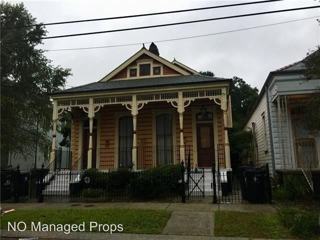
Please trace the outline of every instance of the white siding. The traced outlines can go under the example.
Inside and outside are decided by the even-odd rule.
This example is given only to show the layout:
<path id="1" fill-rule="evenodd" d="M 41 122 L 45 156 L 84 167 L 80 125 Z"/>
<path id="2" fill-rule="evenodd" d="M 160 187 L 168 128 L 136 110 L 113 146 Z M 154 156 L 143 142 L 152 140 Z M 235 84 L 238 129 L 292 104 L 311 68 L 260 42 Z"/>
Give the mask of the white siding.
<path id="1" fill-rule="evenodd" d="M 248 130 L 252 130 L 252 123 L 254 122 L 256 126 L 256 139 L 258 151 L 258 155 L 257 158 L 258 162 L 255 164 L 260 165 L 269 164 L 270 173 L 272 174 L 272 153 L 270 139 L 270 134 L 268 117 L 266 93 L 264 93 L 258 105 L 247 123 L 246 128 Z M 265 117 L 265 124 L 264 126 L 263 118 L 263 114 Z M 266 133 L 266 138 L 265 136 Z"/>

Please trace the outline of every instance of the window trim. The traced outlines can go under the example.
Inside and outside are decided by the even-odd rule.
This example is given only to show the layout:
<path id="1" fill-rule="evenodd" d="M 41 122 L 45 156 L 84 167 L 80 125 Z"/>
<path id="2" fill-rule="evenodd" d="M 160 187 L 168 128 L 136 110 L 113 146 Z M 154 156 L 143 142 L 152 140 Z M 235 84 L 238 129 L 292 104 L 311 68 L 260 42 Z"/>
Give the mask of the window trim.
<path id="1" fill-rule="evenodd" d="M 127 73 L 127 77 L 130 78 L 134 78 L 138 77 L 138 70 L 136 66 L 131 66 L 133 67 L 128 67 Z M 130 71 L 133 69 L 137 70 L 136 71 L 136 76 L 130 76 Z"/>
<path id="2" fill-rule="evenodd" d="M 142 78 L 146 78 L 156 76 L 163 76 L 163 65 L 158 63 L 154 63 L 153 61 L 149 60 L 138 60 L 136 65 L 132 66 L 127 68 L 127 79 Z M 140 73 L 140 65 L 144 65 L 142 64 L 150 64 L 150 75 L 141 76 Z M 154 75 L 153 72 L 153 68 L 156 67 L 160 67 L 160 74 L 158 75 Z M 134 77 L 130 77 L 130 69 L 136 69 L 137 71 L 137 75 Z"/>
<path id="3" fill-rule="evenodd" d="M 152 76 L 162 76 L 163 74 L 163 66 L 159 64 L 153 64 L 152 67 Z M 160 74 L 154 74 L 153 69 L 156 67 L 160 67 Z"/>
<path id="4" fill-rule="evenodd" d="M 152 76 L 153 72 L 152 73 L 153 67 L 153 66 L 151 62 L 150 63 L 148 62 L 144 63 L 139 63 L 138 66 L 138 74 L 139 72 L 138 76 L 141 77 L 145 77 Z M 146 75 L 141 76 L 140 69 L 142 65 L 148 65 L 150 66 L 149 73 L 150 74 Z"/>

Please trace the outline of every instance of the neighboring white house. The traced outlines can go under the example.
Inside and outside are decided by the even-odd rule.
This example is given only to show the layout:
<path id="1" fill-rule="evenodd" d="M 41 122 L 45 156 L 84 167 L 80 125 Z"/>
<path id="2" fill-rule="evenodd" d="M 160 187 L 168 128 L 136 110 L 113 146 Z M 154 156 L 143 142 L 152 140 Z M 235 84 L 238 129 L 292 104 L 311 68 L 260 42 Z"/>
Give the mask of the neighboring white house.
<path id="1" fill-rule="evenodd" d="M 258 100 L 249 117 L 245 127 L 246 130 L 252 131 L 253 135 L 254 157 L 254 162 L 258 165 L 268 163 L 272 174 L 277 170 L 291 170 L 303 168 L 316 169 L 320 169 L 320 131 L 309 131 L 306 126 L 305 116 L 306 106 L 315 93 L 320 92 L 320 79 L 307 79 L 304 74 L 305 66 L 303 60 L 269 73 L 259 96 Z"/>

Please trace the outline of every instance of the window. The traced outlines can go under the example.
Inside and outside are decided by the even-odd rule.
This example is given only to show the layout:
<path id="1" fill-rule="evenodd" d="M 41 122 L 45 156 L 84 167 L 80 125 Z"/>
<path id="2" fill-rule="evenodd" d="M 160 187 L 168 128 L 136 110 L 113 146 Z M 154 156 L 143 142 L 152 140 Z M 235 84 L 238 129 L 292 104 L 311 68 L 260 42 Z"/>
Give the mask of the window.
<path id="1" fill-rule="evenodd" d="M 150 72 L 151 64 L 140 64 L 139 67 L 139 72 L 140 74 L 138 75 L 143 76 L 149 76 L 150 74 Z"/>
<path id="2" fill-rule="evenodd" d="M 132 118 L 128 116 L 124 117 L 119 118 L 119 168 L 130 168 L 132 165 L 132 151 L 133 131 L 133 127 Z"/>
<path id="3" fill-rule="evenodd" d="M 129 69 L 129 76 L 132 77 L 136 77 L 137 75 L 137 69 L 136 68 L 133 68 Z"/>
<path id="4" fill-rule="evenodd" d="M 253 163 L 257 163 L 258 161 L 258 146 L 257 142 L 256 127 L 256 123 L 254 122 L 252 122 L 252 136 L 253 152 L 253 159 L 251 159 L 255 162 Z"/>
<path id="5" fill-rule="evenodd" d="M 157 66 L 153 67 L 153 75 L 161 75 L 161 67 L 160 66 Z"/>
<path id="6" fill-rule="evenodd" d="M 268 146 L 267 137 L 267 133 L 266 122 L 265 113 L 263 112 L 261 116 L 262 116 L 263 129 L 264 141 L 264 145 L 265 149 L 264 150 L 266 154 L 268 151 Z"/>
<path id="7" fill-rule="evenodd" d="M 171 164 L 173 161 L 172 156 L 173 158 L 173 145 L 172 124 L 172 115 L 170 114 L 161 114 L 156 117 L 156 130 L 157 152 L 157 164 L 160 165 L 164 165 Z"/>

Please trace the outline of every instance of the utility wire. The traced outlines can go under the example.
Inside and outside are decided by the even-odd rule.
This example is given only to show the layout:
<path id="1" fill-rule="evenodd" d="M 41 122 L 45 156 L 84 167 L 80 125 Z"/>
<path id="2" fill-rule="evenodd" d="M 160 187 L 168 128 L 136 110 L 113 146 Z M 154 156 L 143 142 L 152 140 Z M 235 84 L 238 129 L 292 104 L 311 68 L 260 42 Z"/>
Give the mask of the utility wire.
<path id="1" fill-rule="evenodd" d="M 119 32 L 137 30 L 155 28 L 172 26 L 179 25 L 189 24 L 203 22 L 222 20 L 226 19 L 239 18 L 253 16 L 271 14 L 285 12 L 297 11 L 311 9 L 320 8 L 320 4 L 315 6 L 302 7 L 298 8 L 284 9 L 272 11 L 258 12 L 238 15 L 224 16 L 225 17 L 210 18 L 195 20 L 181 22 L 167 23 L 166 24 L 150 25 L 137 27 L 118 29 L 91 32 L 60 35 L 44 37 L 41 39 L 48 39 L 63 38 L 80 36 L 91 35 L 103 34 L 108 33 Z"/>
<path id="2" fill-rule="evenodd" d="M 279 25 L 295 22 L 319 18 L 320 16 L 314 16 L 312 17 L 304 18 L 286 21 L 268 24 L 254 26 L 252 27 L 242 28 L 225 31 L 213 33 L 199 35 L 195 35 L 183 37 L 167 39 L 152 41 L 152 42 L 158 43 L 183 40 L 197 38 L 206 37 L 225 34 L 244 31 L 261 28 Z M 43 51 L 50 52 L 68 51 L 83 50 L 102 49 L 107 48 L 111 48 L 122 47 L 131 46 L 142 45 L 142 42 L 137 42 L 135 43 L 122 44 L 110 45 L 100 46 L 90 47 L 70 48 L 50 49 L 45 50 Z M 143 43 L 147 44 L 151 43 L 151 41 L 149 42 L 145 42 Z"/>
<path id="3" fill-rule="evenodd" d="M 112 17 L 99 18 L 89 19 L 77 20 L 67 21 L 55 22 L 39 24 L 31 25 L 32 26 L 38 26 L 36 25 L 44 26 L 59 25 L 66 24 L 70 24 L 88 22 L 101 21 L 112 20 L 129 18 L 133 18 L 149 16 L 180 13 L 193 11 L 197 11 L 213 9 L 224 8 L 240 6 L 249 5 L 259 4 L 277 2 L 282 1 L 284 0 L 266 0 L 262 1 L 258 1 L 241 3 L 231 4 L 222 5 L 205 7 L 198 8 L 194 8 L 179 10 L 167 11 L 161 12 L 157 12 L 141 14 L 128 15 Z"/>

